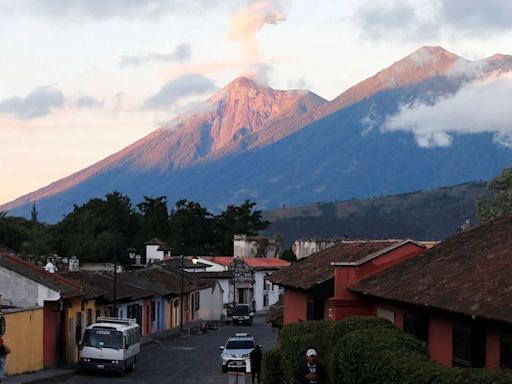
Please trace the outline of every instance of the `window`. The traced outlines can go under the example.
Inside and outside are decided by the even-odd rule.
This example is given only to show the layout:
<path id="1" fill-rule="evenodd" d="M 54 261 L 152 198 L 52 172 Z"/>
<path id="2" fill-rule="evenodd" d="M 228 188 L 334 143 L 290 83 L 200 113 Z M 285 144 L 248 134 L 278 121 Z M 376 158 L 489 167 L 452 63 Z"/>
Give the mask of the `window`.
<path id="1" fill-rule="evenodd" d="M 263 298 L 263 305 L 264 307 L 268 307 L 269 303 L 269 298 L 268 294 L 265 294 Z"/>
<path id="2" fill-rule="evenodd" d="M 505 369 L 512 369 L 512 335 L 503 335 L 500 339 L 500 368 Z"/>
<path id="3" fill-rule="evenodd" d="M 199 310 L 200 306 L 200 293 L 198 292 L 196 292 L 195 307 L 196 310 Z"/>
<path id="4" fill-rule="evenodd" d="M 420 340 L 426 342 L 428 341 L 428 315 L 424 313 L 409 312 L 404 314 L 403 331 L 408 333 L 414 336 Z"/>
<path id="5" fill-rule="evenodd" d="M 151 301 L 151 321 L 155 321 L 155 302 L 153 301 Z"/>
<path id="6" fill-rule="evenodd" d="M 101 310 L 100 309 L 96 309 L 96 319 L 101 316 Z"/>
<path id="7" fill-rule="evenodd" d="M 390 321 L 394 324 L 395 324 L 395 312 L 386 309 L 380 308 L 378 308 L 377 311 L 377 316 L 380 317 L 384 318 Z"/>
<path id="8" fill-rule="evenodd" d="M 453 324 L 453 365 L 461 367 L 470 367 L 479 368 L 485 366 L 485 348 L 486 336 L 484 328 L 477 324 L 459 323 L 461 322 Z"/>
<path id="9" fill-rule="evenodd" d="M 92 324 L 92 309 L 88 308 L 90 309 L 87 309 L 86 316 L 86 320 L 87 326 Z"/>

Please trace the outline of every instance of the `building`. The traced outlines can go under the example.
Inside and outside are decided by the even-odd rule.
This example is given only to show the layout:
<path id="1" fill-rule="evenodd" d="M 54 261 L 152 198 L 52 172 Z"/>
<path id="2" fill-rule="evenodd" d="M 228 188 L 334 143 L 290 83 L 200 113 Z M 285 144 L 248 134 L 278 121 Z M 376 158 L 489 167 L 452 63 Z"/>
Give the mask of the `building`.
<path id="1" fill-rule="evenodd" d="M 423 246 L 411 240 L 382 240 L 362 241 L 343 241 L 297 262 L 288 268 L 271 275 L 267 279 L 277 285 L 284 287 L 284 308 L 283 321 L 284 325 L 299 321 L 325 319 L 340 319 L 348 316 L 369 314 L 369 310 L 358 299 L 345 294 L 347 284 L 352 284 L 363 278 L 378 272 L 399 262 L 415 256 L 424 250 Z M 333 264 L 343 263 L 339 270 Z"/>
<path id="2" fill-rule="evenodd" d="M 448 366 L 503 368 L 512 368 L 512 302 L 510 294 L 512 290 L 512 216 L 509 215 L 461 232 L 413 258 L 353 284 L 346 289 L 368 305 L 371 314 L 378 314 L 391 320 L 400 328 L 415 335 L 426 342 L 432 358 Z"/>
<path id="3" fill-rule="evenodd" d="M 277 235 L 269 237 L 257 236 L 250 236 L 243 234 L 235 234 L 233 241 L 233 256 L 239 258 L 255 257 L 266 258 L 277 258 L 281 249 L 282 242 L 282 238 Z"/>

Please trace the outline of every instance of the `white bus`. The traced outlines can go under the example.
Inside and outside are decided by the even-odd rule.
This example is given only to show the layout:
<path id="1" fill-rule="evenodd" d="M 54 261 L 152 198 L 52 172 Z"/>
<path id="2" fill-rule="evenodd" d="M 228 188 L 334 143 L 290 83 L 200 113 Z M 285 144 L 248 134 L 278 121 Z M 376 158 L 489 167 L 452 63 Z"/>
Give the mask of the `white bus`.
<path id="1" fill-rule="evenodd" d="M 137 356 L 140 351 L 140 328 L 135 319 L 128 319 L 109 317 L 98 317 L 95 324 L 90 325 L 86 329 L 80 345 L 80 349 L 79 370 L 96 370 L 114 372 L 122 374 L 128 369 L 134 370 Z"/>

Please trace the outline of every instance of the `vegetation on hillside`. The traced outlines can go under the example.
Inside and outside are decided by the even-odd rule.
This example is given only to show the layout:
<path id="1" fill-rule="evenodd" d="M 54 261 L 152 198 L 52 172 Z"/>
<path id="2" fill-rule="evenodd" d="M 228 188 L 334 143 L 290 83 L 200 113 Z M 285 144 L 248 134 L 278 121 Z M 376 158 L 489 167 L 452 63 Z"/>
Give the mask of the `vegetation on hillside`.
<path id="1" fill-rule="evenodd" d="M 485 193 L 477 199 L 477 212 L 478 216 L 481 221 L 487 221 L 503 215 L 512 212 L 512 168 L 505 168 L 502 173 L 488 183 Z"/>
<path id="2" fill-rule="evenodd" d="M 441 240 L 455 233 L 467 218 L 474 224 L 477 220 L 475 200 L 485 191 L 485 182 L 473 182 L 426 191 L 421 191 L 367 199 L 328 203 L 321 203 L 300 207 L 281 208 L 264 212 L 264 218 L 272 222 L 266 233 L 283 233 L 285 247 L 289 245 L 297 238 L 345 238 L 354 239 L 411 238 L 419 240 Z"/>

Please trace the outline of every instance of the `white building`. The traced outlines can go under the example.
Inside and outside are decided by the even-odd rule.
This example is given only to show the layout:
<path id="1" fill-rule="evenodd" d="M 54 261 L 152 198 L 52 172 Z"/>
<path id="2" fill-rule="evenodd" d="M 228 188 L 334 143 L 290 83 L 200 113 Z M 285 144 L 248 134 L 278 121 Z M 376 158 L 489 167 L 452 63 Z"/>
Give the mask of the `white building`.
<path id="1" fill-rule="evenodd" d="M 146 264 L 149 264 L 166 259 L 172 256 L 170 247 L 163 241 L 157 238 L 154 238 L 145 243 L 146 249 Z"/>

